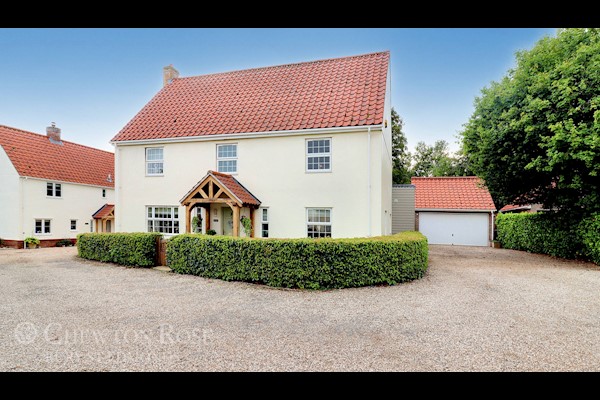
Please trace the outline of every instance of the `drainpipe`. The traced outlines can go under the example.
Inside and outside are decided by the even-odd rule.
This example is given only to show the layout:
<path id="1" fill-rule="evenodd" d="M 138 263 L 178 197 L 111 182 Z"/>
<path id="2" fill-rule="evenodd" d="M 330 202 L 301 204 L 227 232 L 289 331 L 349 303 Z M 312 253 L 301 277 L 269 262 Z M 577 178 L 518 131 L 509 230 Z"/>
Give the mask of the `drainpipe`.
<path id="1" fill-rule="evenodd" d="M 368 142 L 367 147 L 368 155 L 367 160 L 368 158 L 368 169 L 367 167 L 368 175 L 368 188 L 367 192 L 368 198 L 368 237 L 372 237 L 371 218 L 372 220 L 371 203 L 371 126 L 368 126 Z"/>
<path id="2" fill-rule="evenodd" d="M 20 229 L 21 228 L 18 236 L 19 236 L 21 240 L 24 240 L 25 236 L 25 223 L 26 225 L 25 219 L 24 190 L 25 183 L 28 179 L 28 177 L 23 177 L 23 179 L 20 179 L 19 183 L 20 197 L 20 206 L 21 204 L 20 211 L 20 226 L 21 224 Z M 24 249 L 25 247 L 25 243 L 23 243 Z"/>
<path id="3" fill-rule="evenodd" d="M 491 227 L 491 240 L 489 241 L 493 241 L 494 239 L 494 211 L 491 211 L 491 222 L 492 220 Z"/>

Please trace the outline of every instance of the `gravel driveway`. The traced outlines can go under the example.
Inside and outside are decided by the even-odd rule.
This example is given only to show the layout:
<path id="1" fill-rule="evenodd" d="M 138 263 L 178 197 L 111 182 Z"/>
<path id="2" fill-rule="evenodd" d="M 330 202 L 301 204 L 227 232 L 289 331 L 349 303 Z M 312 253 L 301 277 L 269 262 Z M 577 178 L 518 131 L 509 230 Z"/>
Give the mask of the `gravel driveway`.
<path id="1" fill-rule="evenodd" d="M 430 246 L 430 267 L 424 279 L 391 287 L 374 287 L 318 292 L 274 289 L 250 284 L 219 281 L 152 270 L 136 269 L 79 260 L 73 248 L 22 250 L 0 249 L 0 370 L 77 370 L 375 370 L 416 371 L 600 370 L 600 268 L 587 263 L 560 260 L 509 250 L 444 246 Z"/>

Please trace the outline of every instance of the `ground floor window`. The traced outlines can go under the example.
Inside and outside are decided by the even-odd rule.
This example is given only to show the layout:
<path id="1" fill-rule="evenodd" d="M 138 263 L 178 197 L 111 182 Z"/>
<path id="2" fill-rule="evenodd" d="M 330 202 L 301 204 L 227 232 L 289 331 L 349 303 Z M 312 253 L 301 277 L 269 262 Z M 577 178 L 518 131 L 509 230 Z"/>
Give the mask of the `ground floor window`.
<path id="1" fill-rule="evenodd" d="M 149 206 L 147 209 L 147 222 L 148 232 L 158 232 L 168 234 L 179 234 L 178 206 Z"/>
<path id="2" fill-rule="evenodd" d="M 269 236 L 269 223 L 268 212 L 268 208 L 262 208 L 261 211 L 261 237 L 266 238 L 270 237 Z"/>
<path id="3" fill-rule="evenodd" d="M 35 233 L 38 234 L 50 234 L 51 232 L 51 220 L 47 219 L 36 219 L 35 222 Z"/>
<path id="4" fill-rule="evenodd" d="M 311 238 L 327 238 L 331 237 L 331 209 L 327 208 L 307 208 L 307 236 Z"/>
<path id="5" fill-rule="evenodd" d="M 72 220 L 74 219 L 70 220 L 70 230 L 72 231 L 76 231 L 77 229 L 77 220 Z"/>

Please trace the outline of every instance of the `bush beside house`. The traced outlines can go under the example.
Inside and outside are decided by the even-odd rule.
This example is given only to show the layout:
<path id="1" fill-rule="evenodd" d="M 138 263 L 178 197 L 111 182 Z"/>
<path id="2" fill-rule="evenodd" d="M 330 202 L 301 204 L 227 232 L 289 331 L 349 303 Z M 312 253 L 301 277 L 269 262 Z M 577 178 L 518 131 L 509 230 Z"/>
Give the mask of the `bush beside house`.
<path id="1" fill-rule="evenodd" d="M 123 265 L 145 267 L 151 267 L 155 265 L 157 254 L 157 238 L 162 235 L 158 233 L 86 233 L 77 235 L 77 243 L 78 255 L 83 258 L 105 262 L 111 262 Z"/>
<path id="2" fill-rule="evenodd" d="M 600 213 L 580 221 L 572 219 L 553 213 L 521 213 L 519 214 L 500 214 L 497 219 L 497 237 L 504 248 L 551 255 L 556 257 L 571 258 L 583 257 L 588 258 L 600 265 Z"/>
<path id="3" fill-rule="evenodd" d="M 428 250 L 426 237 L 417 232 L 403 232 L 396 235 L 370 238 L 340 239 L 255 239 L 191 234 L 179 235 L 170 239 L 167 245 L 167 264 L 176 272 L 226 280 L 256 282 L 278 287 L 320 289 L 354 287 L 381 284 L 394 284 L 419 278 L 423 276 L 427 268 Z"/>

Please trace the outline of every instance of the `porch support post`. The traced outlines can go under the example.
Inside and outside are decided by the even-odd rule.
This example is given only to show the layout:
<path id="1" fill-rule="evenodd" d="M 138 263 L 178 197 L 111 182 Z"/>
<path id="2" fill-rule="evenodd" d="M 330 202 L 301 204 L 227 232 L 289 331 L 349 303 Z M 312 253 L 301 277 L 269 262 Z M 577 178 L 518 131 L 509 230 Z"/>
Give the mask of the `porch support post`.
<path id="1" fill-rule="evenodd" d="M 106 232 L 106 219 L 102 219 L 102 232 Z"/>
<path id="2" fill-rule="evenodd" d="M 204 231 L 209 232 L 207 231 L 211 229 L 211 206 L 209 203 L 205 208 L 206 212 L 205 211 L 205 216 L 206 222 L 205 220 L 206 230 Z"/>
<path id="3" fill-rule="evenodd" d="M 250 216 L 251 226 L 252 227 L 251 231 L 251 235 L 250 237 L 254 238 L 255 236 L 255 229 L 254 222 L 255 210 L 254 206 L 249 208 L 250 212 Z"/>
<path id="4" fill-rule="evenodd" d="M 236 205 L 232 205 L 233 213 L 233 235 L 234 237 L 238 237 L 240 236 L 239 232 L 240 216 L 240 207 Z"/>
<path id="5" fill-rule="evenodd" d="M 185 217 L 186 223 L 186 233 L 191 233 L 191 209 L 190 205 L 186 205 Z"/>

